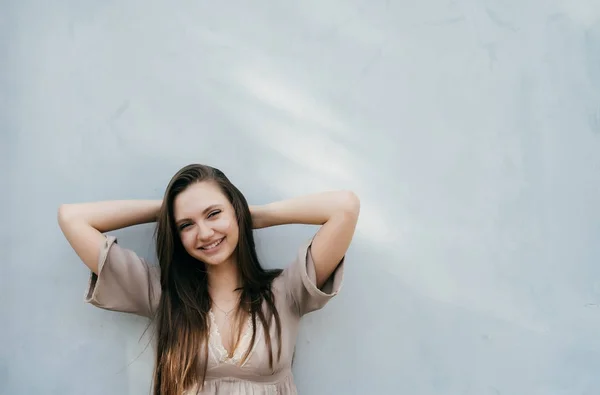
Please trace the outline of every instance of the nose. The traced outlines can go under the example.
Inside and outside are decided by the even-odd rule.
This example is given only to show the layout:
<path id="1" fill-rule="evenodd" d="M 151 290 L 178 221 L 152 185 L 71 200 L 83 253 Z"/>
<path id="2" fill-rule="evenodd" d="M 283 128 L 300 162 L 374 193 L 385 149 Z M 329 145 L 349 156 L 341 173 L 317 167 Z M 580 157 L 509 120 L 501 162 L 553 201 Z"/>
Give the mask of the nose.
<path id="1" fill-rule="evenodd" d="M 199 241 L 210 241 L 213 236 L 215 232 L 212 228 L 202 223 L 198 225 L 198 232 L 197 237 Z"/>

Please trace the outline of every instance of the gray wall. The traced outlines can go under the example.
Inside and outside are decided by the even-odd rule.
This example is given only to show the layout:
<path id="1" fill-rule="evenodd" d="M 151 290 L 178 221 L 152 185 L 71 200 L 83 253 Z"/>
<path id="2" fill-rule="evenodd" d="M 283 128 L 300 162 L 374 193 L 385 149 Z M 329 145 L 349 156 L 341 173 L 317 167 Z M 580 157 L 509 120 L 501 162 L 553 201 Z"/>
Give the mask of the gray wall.
<path id="1" fill-rule="evenodd" d="M 254 204 L 326 189 L 352 188 L 362 197 L 362 213 L 356 238 L 350 250 L 343 292 L 322 311 L 306 316 L 299 339 L 295 373 L 301 394 L 598 394 L 600 390 L 600 208 L 600 2 L 588 1 L 488 0 L 240 2 L 188 1 L 56 1 L 8 0 L 0 4 L 0 128 L 6 181 L 2 183 L 2 260 L 0 394 L 145 394 L 149 387 L 153 353 L 142 336 L 145 320 L 97 309 L 82 303 L 88 272 L 63 239 L 55 219 L 59 203 L 108 199 L 159 198 L 173 172 L 189 162 L 203 162 L 222 168 Z M 266 266 L 284 266 L 314 227 L 290 226 L 259 232 L 260 252 Z M 152 258 L 151 225 L 116 232 L 122 244 Z"/>

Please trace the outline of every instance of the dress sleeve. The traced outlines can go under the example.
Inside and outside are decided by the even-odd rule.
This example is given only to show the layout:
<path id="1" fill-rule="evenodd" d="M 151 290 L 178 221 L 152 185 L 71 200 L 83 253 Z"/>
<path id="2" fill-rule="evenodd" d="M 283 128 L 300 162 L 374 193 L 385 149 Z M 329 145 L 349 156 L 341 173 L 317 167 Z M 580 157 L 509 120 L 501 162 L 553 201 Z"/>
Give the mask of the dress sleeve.
<path id="1" fill-rule="evenodd" d="M 160 274 L 158 266 L 151 266 L 132 251 L 119 246 L 114 236 L 107 236 L 100 251 L 98 266 L 98 274 L 91 272 L 84 300 L 94 306 L 108 310 L 131 313 L 149 318 L 155 310 L 160 299 Z"/>
<path id="2" fill-rule="evenodd" d="M 322 308 L 326 305 L 328 301 L 338 294 L 342 287 L 345 256 L 339 263 L 334 271 L 321 288 L 316 287 L 316 277 L 315 264 L 311 252 L 312 239 L 299 248 L 296 258 L 282 273 L 283 284 L 288 302 L 291 308 L 300 316 Z"/>

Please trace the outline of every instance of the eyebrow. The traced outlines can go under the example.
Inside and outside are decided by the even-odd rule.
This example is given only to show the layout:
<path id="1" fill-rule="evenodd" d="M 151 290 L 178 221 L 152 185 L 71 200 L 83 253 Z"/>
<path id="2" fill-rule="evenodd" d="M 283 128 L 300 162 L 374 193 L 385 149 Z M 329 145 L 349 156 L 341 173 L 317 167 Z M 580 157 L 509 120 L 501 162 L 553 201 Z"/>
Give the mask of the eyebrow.
<path id="1" fill-rule="evenodd" d="M 208 213 L 210 211 L 216 208 L 222 206 L 219 204 L 213 204 L 207 207 L 202 211 L 202 215 L 204 215 Z M 191 219 L 189 218 L 183 218 L 178 220 L 174 223 L 178 224 L 182 222 Z"/>

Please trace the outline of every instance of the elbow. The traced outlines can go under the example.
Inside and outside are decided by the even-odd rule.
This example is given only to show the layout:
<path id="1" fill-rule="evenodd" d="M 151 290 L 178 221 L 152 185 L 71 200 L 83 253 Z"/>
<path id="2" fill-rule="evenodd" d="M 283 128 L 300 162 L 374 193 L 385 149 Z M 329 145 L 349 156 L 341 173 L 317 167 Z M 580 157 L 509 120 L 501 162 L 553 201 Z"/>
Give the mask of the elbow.
<path id="1" fill-rule="evenodd" d="M 58 207 L 57 214 L 57 220 L 60 226 L 61 225 L 65 223 L 73 218 L 73 210 L 71 205 L 69 204 L 62 204 Z"/>
<path id="2" fill-rule="evenodd" d="M 358 217 L 360 210 L 360 200 L 357 194 L 352 191 L 341 191 L 341 202 L 340 207 L 345 213 L 353 216 Z"/>
<path id="3" fill-rule="evenodd" d="M 57 214 L 57 218 L 58 224 L 62 226 L 66 220 L 66 218 L 68 214 L 68 205 L 64 204 L 62 204 L 58 207 Z"/>
<path id="4" fill-rule="evenodd" d="M 63 222 L 67 214 L 68 210 L 68 205 L 66 204 L 62 204 L 58 207 L 57 214 L 57 219 L 59 223 Z"/>

